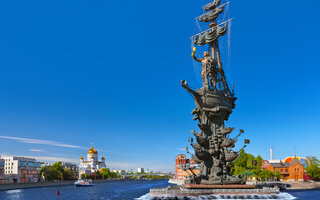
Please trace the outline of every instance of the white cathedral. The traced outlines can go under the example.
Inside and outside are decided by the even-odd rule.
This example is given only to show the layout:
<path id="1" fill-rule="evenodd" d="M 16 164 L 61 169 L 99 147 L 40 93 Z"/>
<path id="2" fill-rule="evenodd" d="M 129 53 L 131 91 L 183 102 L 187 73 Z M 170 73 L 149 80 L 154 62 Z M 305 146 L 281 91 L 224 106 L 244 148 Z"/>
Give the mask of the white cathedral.
<path id="1" fill-rule="evenodd" d="M 105 158 L 103 155 L 100 162 L 98 159 L 98 154 L 97 150 L 93 147 L 93 143 L 92 146 L 87 153 L 87 161 L 86 159 L 85 161 L 83 156 L 80 157 L 79 174 L 79 176 L 80 178 L 82 174 L 86 174 L 90 175 L 90 174 L 99 170 L 103 168 L 106 168 L 105 159 Z"/>

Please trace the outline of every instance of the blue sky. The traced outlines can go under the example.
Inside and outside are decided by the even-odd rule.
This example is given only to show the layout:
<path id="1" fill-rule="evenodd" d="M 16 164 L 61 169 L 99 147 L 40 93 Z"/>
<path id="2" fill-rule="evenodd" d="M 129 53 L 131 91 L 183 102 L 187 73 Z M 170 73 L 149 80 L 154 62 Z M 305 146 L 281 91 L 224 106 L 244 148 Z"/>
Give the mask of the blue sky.
<path id="1" fill-rule="evenodd" d="M 200 7 L 210 1 L 163 0 L 155 2 L 146 0 L 132 1 L 79 0 L 75 1 L 58 0 L 52 1 L 33 0 L 27 1 L 18 0 L 0 2 L 0 58 L 0 151 L 2 155 L 22 155 L 50 161 L 63 160 L 78 161 L 81 154 L 85 155 L 93 141 L 100 155 L 105 154 L 108 167 L 132 169 L 143 167 L 155 170 L 171 170 L 174 166 L 174 157 L 179 153 L 183 153 L 191 129 L 197 128 L 190 113 L 194 107 L 194 102 L 180 86 L 180 80 L 187 80 L 190 86 L 201 87 L 200 76 L 190 57 L 191 47 L 189 37 L 198 31 L 194 18 L 203 13 Z M 300 1 L 296 0 L 270 1 L 232 1 L 229 10 L 229 16 L 234 18 L 231 31 L 231 47 L 228 56 L 227 39 L 221 40 L 227 78 L 235 84 L 235 91 L 238 98 L 236 108 L 227 125 L 245 129 L 246 133 L 242 138 L 251 138 L 251 143 L 246 150 L 250 153 L 269 159 L 269 148 L 274 146 L 275 158 L 280 159 L 293 155 L 295 146 L 299 157 L 311 155 L 320 157 L 318 144 L 320 139 L 318 128 L 319 120 L 320 83 L 319 38 L 319 12 L 320 4 L 319 0 Z M 236 149 L 240 149 L 244 143 L 239 142 Z M 203 51 L 206 47 L 198 49 Z"/>

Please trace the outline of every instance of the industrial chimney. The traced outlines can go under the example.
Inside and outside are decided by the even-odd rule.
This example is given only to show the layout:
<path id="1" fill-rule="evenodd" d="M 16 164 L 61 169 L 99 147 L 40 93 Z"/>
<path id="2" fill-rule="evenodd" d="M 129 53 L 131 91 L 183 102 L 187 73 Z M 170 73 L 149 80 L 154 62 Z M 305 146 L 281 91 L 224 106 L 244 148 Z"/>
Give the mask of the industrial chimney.
<path id="1" fill-rule="evenodd" d="M 271 146 L 270 151 L 270 160 L 274 160 L 273 148 Z"/>

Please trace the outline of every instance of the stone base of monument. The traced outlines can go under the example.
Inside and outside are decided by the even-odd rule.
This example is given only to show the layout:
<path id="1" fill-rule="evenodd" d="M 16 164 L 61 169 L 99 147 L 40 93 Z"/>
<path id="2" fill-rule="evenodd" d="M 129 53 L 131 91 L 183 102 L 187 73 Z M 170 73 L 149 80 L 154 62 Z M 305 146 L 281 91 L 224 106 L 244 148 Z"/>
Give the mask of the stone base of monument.
<path id="1" fill-rule="evenodd" d="M 254 189 L 257 187 L 254 185 L 223 185 L 216 185 L 200 184 L 183 184 L 182 187 L 188 189 Z"/>
<path id="2" fill-rule="evenodd" d="M 224 199 L 262 199 L 266 198 L 273 199 L 278 199 L 277 195 L 280 193 L 280 189 L 276 187 L 271 187 L 257 188 L 253 185 L 185 185 L 183 186 L 170 186 L 166 188 L 155 188 L 150 190 L 150 194 L 153 200 L 162 199 L 173 199 L 182 198 L 189 199 L 185 197 L 213 196 Z"/>

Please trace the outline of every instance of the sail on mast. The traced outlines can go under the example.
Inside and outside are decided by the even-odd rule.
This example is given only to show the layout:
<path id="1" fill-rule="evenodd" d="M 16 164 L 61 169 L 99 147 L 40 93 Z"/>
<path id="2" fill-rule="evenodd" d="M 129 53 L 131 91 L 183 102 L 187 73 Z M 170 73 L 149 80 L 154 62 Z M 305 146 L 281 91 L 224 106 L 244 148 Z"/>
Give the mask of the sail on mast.
<path id="1" fill-rule="evenodd" d="M 199 17 L 199 21 L 203 22 L 207 22 L 211 21 L 216 20 L 219 16 L 224 10 L 224 6 L 222 6 L 217 8 L 216 8 L 209 12 L 204 14 Z"/>
<path id="2" fill-rule="evenodd" d="M 219 26 L 213 29 L 211 29 L 203 34 L 194 37 L 196 38 L 193 39 L 193 43 L 196 45 L 202 46 L 206 44 L 214 43 L 219 37 L 225 35 L 227 32 L 227 24 L 223 25 L 225 26 L 219 27 Z"/>
<path id="3" fill-rule="evenodd" d="M 203 9 L 206 11 L 213 10 L 214 9 L 220 4 L 221 0 L 214 0 L 214 1 L 204 6 Z"/>
<path id="4" fill-rule="evenodd" d="M 231 2 L 227 2 L 221 5 L 220 6 L 221 0 L 215 0 L 210 3 L 204 6 L 204 10 L 208 12 L 196 18 L 201 22 L 207 23 L 210 22 L 209 27 L 211 27 L 207 30 L 191 37 L 194 45 L 203 46 L 207 44 L 209 45 L 209 52 L 212 58 L 215 59 L 219 68 L 211 69 L 217 72 L 217 74 L 215 77 L 211 77 L 212 81 L 213 81 L 211 85 L 215 91 L 224 93 L 226 95 L 233 98 L 234 93 L 230 91 L 228 84 L 225 77 L 219 48 L 219 44 L 218 40 L 220 36 L 224 36 L 228 30 L 228 22 L 232 20 L 230 19 L 219 25 L 217 25 L 216 21 L 219 16 L 223 13 L 226 5 Z"/>

